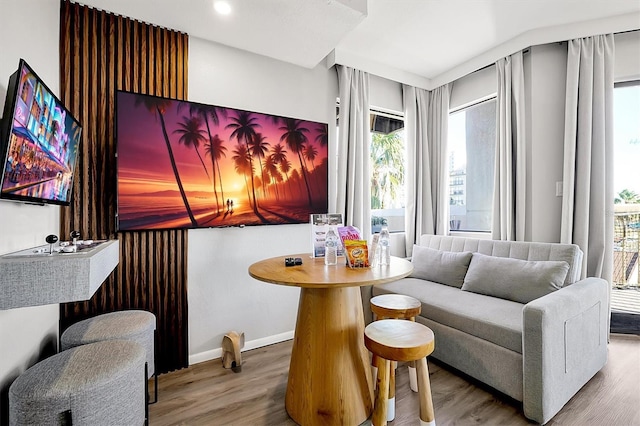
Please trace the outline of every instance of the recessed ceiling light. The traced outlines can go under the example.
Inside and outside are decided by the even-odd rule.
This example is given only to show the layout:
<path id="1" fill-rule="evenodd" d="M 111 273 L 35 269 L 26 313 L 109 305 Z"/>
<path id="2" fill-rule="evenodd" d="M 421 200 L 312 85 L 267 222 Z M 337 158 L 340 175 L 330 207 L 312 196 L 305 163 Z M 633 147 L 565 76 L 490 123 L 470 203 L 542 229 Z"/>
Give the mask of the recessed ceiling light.
<path id="1" fill-rule="evenodd" d="M 214 2 L 214 8 L 216 12 L 222 15 L 229 15 L 231 12 L 231 8 L 230 4 L 226 1 L 221 0 L 217 0 L 215 1 Z"/>

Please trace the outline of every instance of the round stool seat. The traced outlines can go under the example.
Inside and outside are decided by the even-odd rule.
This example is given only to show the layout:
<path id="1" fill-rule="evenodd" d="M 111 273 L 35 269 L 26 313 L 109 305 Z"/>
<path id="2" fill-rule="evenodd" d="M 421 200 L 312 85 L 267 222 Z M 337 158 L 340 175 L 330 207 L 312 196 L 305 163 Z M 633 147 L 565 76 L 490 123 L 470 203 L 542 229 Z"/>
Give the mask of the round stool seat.
<path id="1" fill-rule="evenodd" d="M 365 329 L 365 346 L 376 356 L 377 378 L 378 391 L 376 395 L 374 411 L 372 418 L 373 426 L 385 426 L 390 417 L 389 412 L 392 370 L 393 361 L 416 362 L 417 383 L 420 405 L 420 426 L 435 426 L 433 403 L 431 393 L 426 356 L 433 352 L 435 344 L 433 331 L 420 323 L 398 319 L 383 319 L 369 324 Z"/>
<path id="2" fill-rule="evenodd" d="M 374 297 L 370 299 L 370 306 L 372 311 L 375 315 L 377 320 L 390 319 L 415 321 L 415 317 L 421 313 L 421 302 L 417 299 L 410 296 L 398 294 L 382 294 Z M 394 361 L 393 365 L 390 371 L 388 403 L 387 420 L 392 421 L 395 417 L 395 371 L 397 363 Z M 410 387 L 412 391 L 417 392 L 418 390 L 415 362 L 411 361 L 408 366 Z M 377 359 L 380 355 L 373 352 L 372 361 L 373 370 L 377 375 Z"/>
<path id="3" fill-rule="evenodd" d="M 385 359 L 395 361 L 414 361 L 425 357 L 433 352 L 435 345 L 433 332 L 427 327 L 416 322 L 393 319 L 374 321 L 365 328 L 365 346 L 373 353 Z"/>
<path id="4" fill-rule="evenodd" d="M 146 410 L 144 377 L 145 349 L 136 342 L 120 340 L 94 343 L 77 347 L 54 355 L 34 365 L 19 376 L 11 385 L 9 391 L 9 424 L 14 425 L 55 424 L 92 425 L 140 425 L 144 423 Z"/>
<path id="5" fill-rule="evenodd" d="M 154 314 L 141 310 L 128 310 L 103 314 L 75 323 L 65 330 L 60 338 L 62 351 L 78 346 L 108 340 L 132 340 L 142 345 L 145 349 L 149 378 L 155 373 L 154 354 L 154 334 L 156 327 L 156 319 Z"/>
<path id="6" fill-rule="evenodd" d="M 419 300 L 409 296 L 397 294 L 385 294 L 376 296 L 370 299 L 371 311 L 379 318 L 411 319 L 419 315 L 421 311 L 421 304 Z"/>

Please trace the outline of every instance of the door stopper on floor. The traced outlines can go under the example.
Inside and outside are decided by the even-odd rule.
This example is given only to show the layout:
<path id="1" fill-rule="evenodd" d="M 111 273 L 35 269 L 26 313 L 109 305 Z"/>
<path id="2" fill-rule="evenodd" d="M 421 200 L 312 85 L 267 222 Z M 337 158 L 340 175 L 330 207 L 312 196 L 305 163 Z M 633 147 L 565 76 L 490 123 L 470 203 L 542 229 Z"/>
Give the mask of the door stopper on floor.
<path id="1" fill-rule="evenodd" d="M 242 361 L 241 350 L 244 346 L 245 341 L 243 332 L 239 333 L 235 331 L 232 331 L 224 335 L 222 342 L 222 362 L 224 368 L 230 368 L 236 373 L 241 371 Z"/>

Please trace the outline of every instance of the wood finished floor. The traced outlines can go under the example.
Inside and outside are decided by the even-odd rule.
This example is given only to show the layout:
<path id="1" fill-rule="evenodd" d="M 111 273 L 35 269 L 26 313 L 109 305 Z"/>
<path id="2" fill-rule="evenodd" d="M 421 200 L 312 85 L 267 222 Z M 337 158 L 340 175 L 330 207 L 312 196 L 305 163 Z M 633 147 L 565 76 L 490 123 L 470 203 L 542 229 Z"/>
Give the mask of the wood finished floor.
<path id="1" fill-rule="evenodd" d="M 159 402 L 150 406 L 150 426 L 171 425 L 296 425 L 286 414 L 284 399 L 292 341 L 282 343 L 244 352 L 242 372 L 237 373 L 223 368 L 220 359 L 200 363 L 179 371 L 161 375 L 159 379 Z M 609 347 L 609 358 L 606 366 L 587 383 L 547 425 L 640 426 L 640 336 L 628 335 L 612 335 Z M 532 425 L 523 415 L 520 404 L 430 359 L 429 367 L 437 425 Z M 397 393 L 396 418 L 390 426 L 417 425 L 418 406 L 417 395 L 409 390 L 407 369 L 401 365 L 397 371 Z"/>

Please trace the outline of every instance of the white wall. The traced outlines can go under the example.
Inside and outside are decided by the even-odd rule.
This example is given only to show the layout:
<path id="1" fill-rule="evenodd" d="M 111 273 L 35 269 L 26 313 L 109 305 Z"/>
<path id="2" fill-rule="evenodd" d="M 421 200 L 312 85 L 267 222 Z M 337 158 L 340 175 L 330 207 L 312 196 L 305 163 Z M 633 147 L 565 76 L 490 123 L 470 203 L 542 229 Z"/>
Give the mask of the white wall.
<path id="1" fill-rule="evenodd" d="M 372 107 L 380 108 L 385 111 L 389 111 L 399 113 L 403 113 L 402 84 L 397 82 L 374 75 L 370 75 L 370 89 L 369 102 Z"/>
<path id="2" fill-rule="evenodd" d="M 9 76 L 16 70 L 22 56 L 57 95 L 59 87 L 59 54 L 58 48 L 59 2 L 14 1 L 0 0 L 0 105 L 4 105 Z M 57 349 L 59 310 L 59 305 L 43 306 L 0 311 L 0 424 L 6 424 L 8 420 L 8 387 L 19 374 L 45 356 L 49 355 Z M 59 226 L 60 206 L 36 206 L 2 201 L 0 205 L 0 254 L 6 253 L 43 244 L 47 234 L 58 234 Z M 22 18 L 28 8 L 28 22 Z"/>
<path id="3" fill-rule="evenodd" d="M 616 33 L 615 37 L 615 81 L 620 82 L 640 79 L 640 30 L 617 34 Z"/>
<path id="4" fill-rule="evenodd" d="M 196 230 L 189 231 L 188 264 L 189 344 L 190 363 L 198 362 L 220 356 L 221 339 L 230 330 L 245 331 L 246 349 L 291 338 L 295 326 L 299 289 L 260 282 L 250 277 L 247 271 L 251 263 L 269 257 L 298 253 L 310 254 L 310 226 L 306 224 Z M 323 63 L 314 69 L 307 69 L 199 39 L 190 36 L 189 57 L 189 98 L 193 101 L 328 123 L 330 135 L 329 152 L 335 152 L 335 102 L 337 95 L 337 75 L 333 69 L 327 69 Z M 335 175 L 335 164 L 330 164 L 330 178 Z"/>
<path id="5" fill-rule="evenodd" d="M 452 82 L 452 89 L 450 97 L 450 109 L 454 110 L 468 106 L 488 97 L 495 96 L 497 91 L 497 81 L 495 65 L 491 65 Z"/>

